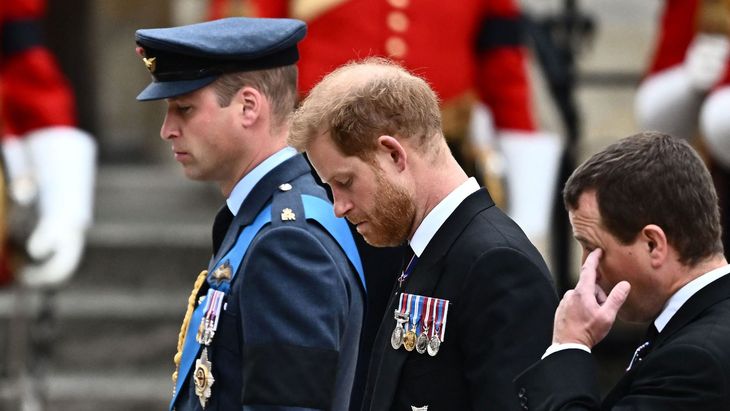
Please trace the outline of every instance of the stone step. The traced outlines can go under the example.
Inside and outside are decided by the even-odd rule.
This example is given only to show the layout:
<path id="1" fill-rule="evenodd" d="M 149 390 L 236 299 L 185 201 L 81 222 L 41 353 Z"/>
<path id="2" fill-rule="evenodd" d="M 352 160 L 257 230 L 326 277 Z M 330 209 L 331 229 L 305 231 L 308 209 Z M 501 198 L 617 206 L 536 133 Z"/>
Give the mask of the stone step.
<path id="1" fill-rule="evenodd" d="M 50 373 L 46 380 L 47 406 L 43 411 L 98 411 L 165 410 L 170 398 L 172 387 L 169 373 L 141 373 L 132 369 L 125 371 L 112 373 L 108 372 L 90 373 L 82 372 L 56 373 Z M 0 383 L 0 410 L 21 410 L 19 393 L 26 392 L 23 388 L 28 386 L 15 381 Z"/>
<path id="2" fill-rule="evenodd" d="M 209 227 L 202 227 L 191 229 L 180 229 L 181 235 L 174 234 L 162 242 L 159 235 L 138 235 L 145 230 L 128 229 L 136 233 L 139 237 L 113 243 L 108 236 L 103 242 L 92 237 L 86 250 L 84 258 L 75 276 L 65 288 L 71 290 L 78 288 L 89 288 L 140 291 L 178 289 L 191 287 L 199 272 L 207 267 L 211 253 Z M 198 244 L 193 241 L 198 232 L 203 232 L 205 239 Z M 148 226 L 144 228 L 152 234 L 157 227 Z M 184 234 L 185 230 L 191 234 Z M 121 235 L 119 230 L 116 235 Z"/>
<path id="3" fill-rule="evenodd" d="M 98 290 L 89 288 L 68 290 L 60 293 L 55 297 L 51 306 L 55 320 L 50 327 L 41 325 L 34 328 L 26 322 L 19 323 L 13 319 L 19 305 L 17 296 L 8 291 L 0 292 L 0 329 L 8 331 L 0 333 L 0 352 L 11 354 L 10 338 L 14 339 L 13 349 L 30 346 L 28 329 L 50 333 L 52 342 L 50 369 L 61 372 L 88 372 L 117 371 L 131 368 L 143 373 L 172 371 L 172 358 L 175 352 L 180 327 L 190 290 L 177 289 L 145 291 Z M 42 305 L 40 295 L 27 293 L 22 296 L 23 306 L 28 313 L 38 313 Z"/>
<path id="4" fill-rule="evenodd" d="M 124 166 L 116 165 L 100 167 L 97 180 L 94 223 L 88 233 L 85 254 L 79 269 L 67 288 L 92 286 L 136 290 L 188 288 L 202 269 L 206 268 L 211 251 L 211 226 L 215 215 L 223 200 L 217 188 L 212 185 L 186 180 L 178 168 L 161 165 L 139 166 Z"/>

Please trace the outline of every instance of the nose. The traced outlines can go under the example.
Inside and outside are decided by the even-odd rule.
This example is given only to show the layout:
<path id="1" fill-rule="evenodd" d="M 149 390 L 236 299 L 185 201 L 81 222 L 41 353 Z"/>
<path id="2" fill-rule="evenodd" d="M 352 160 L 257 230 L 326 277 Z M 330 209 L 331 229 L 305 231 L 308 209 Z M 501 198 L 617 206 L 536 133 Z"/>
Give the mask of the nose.
<path id="1" fill-rule="evenodd" d="M 165 117 L 162 125 L 160 131 L 160 137 L 164 140 L 172 139 L 179 136 L 179 129 L 174 121 L 171 117 L 169 111 Z"/>
<path id="2" fill-rule="evenodd" d="M 334 208 L 334 212 L 337 217 L 344 217 L 352 208 L 352 203 L 343 196 L 341 195 L 337 195 L 333 189 Z"/>

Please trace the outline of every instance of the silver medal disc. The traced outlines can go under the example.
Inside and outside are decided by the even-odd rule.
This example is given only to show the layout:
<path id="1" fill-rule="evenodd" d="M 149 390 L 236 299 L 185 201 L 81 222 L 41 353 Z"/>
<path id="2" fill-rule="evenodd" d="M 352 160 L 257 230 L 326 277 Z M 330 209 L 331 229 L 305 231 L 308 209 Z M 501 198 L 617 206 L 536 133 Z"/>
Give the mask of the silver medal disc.
<path id="1" fill-rule="evenodd" d="M 429 341 L 427 345 L 427 351 L 430 356 L 434 356 L 438 353 L 440 346 L 441 342 L 438 336 L 437 335 L 433 335 L 431 339 Z"/>
<path id="2" fill-rule="evenodd" d="M 398 349 L 402 346 L 404 337 L 404 331 L 403 327 L 401 323 L 398 323 L 394 329 L 391 336 L 391 344 L 393 348 L 394 349 Z"/>
<path id="3" fill-rule="evenodd" d="M 415 348 L 418 353 L 421 354 L 425 353 L 427 349 L 428 343 L 429 345 L 429 340 L 425 332 L 422 332 L 417 338 L 416 342 L 416 346 Z"/>

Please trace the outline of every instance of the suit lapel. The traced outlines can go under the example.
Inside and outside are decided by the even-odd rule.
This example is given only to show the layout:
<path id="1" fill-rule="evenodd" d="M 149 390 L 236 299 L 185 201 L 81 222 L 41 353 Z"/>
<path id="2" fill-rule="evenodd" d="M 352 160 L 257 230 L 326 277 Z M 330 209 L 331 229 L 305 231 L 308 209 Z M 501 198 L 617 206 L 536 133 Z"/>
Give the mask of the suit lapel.
<path id="1" fill-rule="evenodd" d="M 724 300 L 730 298 L 730 275 L 725 275 L 704 287 L 696 293 L 688 300 L 680 308 L 671 319 L 665 328 L 657 335 L 650 352 L 643 357 L 649 356 L 652 352 L 665 344 L 670 342 L 671 337 L 685 326 L 691 322 L 706 309 Z M 603 402 L 603 409 L 611 409 L 616 402 L 626 395 L 630 388 L 635 372 L 640 369 L 640 365 L 634 367 L 623 376 L 606 397 Z"/>
<path id="2" fill-rule="evenodd" d="M 660 347 L 674 334 L 686 325 L 691 322 L 706 309 L 724 300 L 730 298 L 730 274 L 722 277 L 714 281 L 701 289 L 685 302 L 670 320 L 667 325 L 657 337 L 654 346 L 656 348 Z"/>
<path id="3" fill-rule="evenodd" d="M 482 211 L 494 205 L 486 189 L 482 188 L 466 198 L 445 221 L 428 244 L 415 267 L 414 271 L 405 285 L 405 292 L 420 295 L 432 296 L 443 272 L 442 268 L 447 254 L 454 243 L 476 215 Z"/>
<path id="4" fill-rule="evenodd" d="M 443 274 L 443 267 L 446 255 L 453 244 L 469 223 L 479 212 L 494 205 L 486 189 L 482 188 L 465 199 L 447 219 L 428 244 L 404 286 L 403 292 L 426 296 L 434 296 L 436 288 Z M 398 386 L 402 368 L 410 353 L 404 349 L 393 350 L 390 345 L 390 335 L 396 323 L 392 316 L 398 302 L 395 296 L 400 294 L 396 282 L 396 287 L 385 315 L 378 332 L 376 349 L 382 349 L 382 357 L 377 365 L 378 369 L 369 371 L 376 374 L 372 397 L 371 410 L 390 409 L 396 390 Z"/>
<path id="5" fill-rule="evenodd" d="M 218 251 L 211 261 L 211 266 L 221 258 L 232 248 L 236 241 L 241 230 L 252 222 L 261 210 L 271 199 L 278 186 L 286 182 L 290 182 L 303 175 L 310 172 L 310 168 L 303 156 L 300 154 L 286 160 L 280 164 L 263 177 L 254 187 L 244 201 L 229 227 Z"/>

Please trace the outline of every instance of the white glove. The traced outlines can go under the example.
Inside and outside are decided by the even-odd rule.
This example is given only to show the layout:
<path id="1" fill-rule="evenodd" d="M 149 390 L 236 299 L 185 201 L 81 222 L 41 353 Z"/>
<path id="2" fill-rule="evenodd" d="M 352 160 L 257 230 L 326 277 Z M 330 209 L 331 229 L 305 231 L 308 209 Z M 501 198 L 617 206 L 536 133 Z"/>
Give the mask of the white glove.
<path id="1" fill-rule="evenodd" d="M 505 159 L 506 166 L 508 201 L 508 213 L 523 230 L 533 243 L 541 243 L 547 240 L 553 203 L 556 192 L 558 172 L 562 150 L 562 140 L 554 133 L 536 132 L 512 131 L 503 130 L 498 133 L 500 147 Z"/>
<path id="2" fill-rule="evenodd" d="M 96 143 L 90 135 L 78 129 L 70 127 L 53 127 L 31 132 L 22 141 L 25 145 L 35 173 L 39 191 L 39 201 L 38 205 L 39 221 L 27 242 L 27 252 L 34 261 L 23 267 L 20 276 L 21 281 L 30 287 L 48 287 L 57 286 L 69 279 L 79 264 L 85 241 L 85 232 L 91 224 L 96 155 Z"/>
<path id="3" fill-rule="evenodd" d="M 730 170 L 730 115 L 728 115 L 728 109 L 730 106 L 730 86 L 725 86 L 711 93 L 708 97 L 702 108 L 700 115 L 700 126 L 708 151 L 712 158 L 725 168 Z"/>
<path id="4" fill-rule="evenodd" d="M 705 93 L 699 93 L 696 88 L 692 85 L 688 75 L 682 66 L 675 67 L 653 74 L 643 81 L 639 87 L 635 99 L 635 106 L 636 120 L 640 130 L 655 130 L 688 140 L 693 138 L 697 129 L 698 115 Z"/>
<path id="5" fill-rule="evenodd" d="M 706 91 L 718 83 L 725 73 L 728 57 L 730 54 L 730 43 L 726 35 L 698 33 L 695 37 L 687 50 L 683 67 L 691 83 L 697 90 Z"/>

